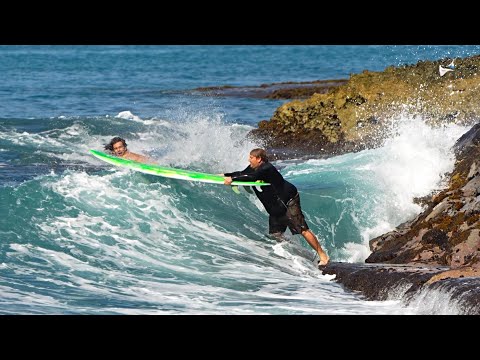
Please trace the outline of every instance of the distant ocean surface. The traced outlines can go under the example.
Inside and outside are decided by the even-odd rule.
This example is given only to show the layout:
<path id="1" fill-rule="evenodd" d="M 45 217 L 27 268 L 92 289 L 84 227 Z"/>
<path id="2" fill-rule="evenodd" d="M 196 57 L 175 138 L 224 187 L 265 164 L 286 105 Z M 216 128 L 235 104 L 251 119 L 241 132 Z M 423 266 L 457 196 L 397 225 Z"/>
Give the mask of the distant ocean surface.
<path id="1" fill-rule="evenodd" d="M 293 236 L 287 231 L 290 242 L 279 244 L 268 238 L 268 217 L 257 198 L 247 193 L 236 194 L 227 187 L 160 178 L 106 165 L 87 153 L 89 149 L 100 150 L 114 135 L 126 138 L 130 150 L 148 155 L 162 165 L 215 173 L 240 170 L 248 166 L 248 151 L 260 145 L 245 137 L 260 121 L 270 119 L 277 107 L 289 100 L 210 97 L 192 89 L 209 86 L 254 86 L 277 82 L 345 79 L 364 70 L 382 71 L 389 66 L 480 54 L 480 46 L 214 46 L 0 46 L 0 261 L 0 314 L 457 314 L 462 312 L 446 293 L 425 293 L 407 307 L 395 291 L 386 302 L 372 302 L 347 291 L 316 269 L 313 251 L 299 235 Z M 362 262 L 369 254 L 368 241 L 418 214 L 422 210 L 413 200 L 445 185 L 443 175 L 453 168 L 454 158 L 450 148 L 468 128 L 453 124 L 432 130 L 420 120 L 400 117 L 394 135 L 377 149 L 325 159 L 276 161 L 274 165 L 299 189 L 306 219 L 333 261 Z"/>

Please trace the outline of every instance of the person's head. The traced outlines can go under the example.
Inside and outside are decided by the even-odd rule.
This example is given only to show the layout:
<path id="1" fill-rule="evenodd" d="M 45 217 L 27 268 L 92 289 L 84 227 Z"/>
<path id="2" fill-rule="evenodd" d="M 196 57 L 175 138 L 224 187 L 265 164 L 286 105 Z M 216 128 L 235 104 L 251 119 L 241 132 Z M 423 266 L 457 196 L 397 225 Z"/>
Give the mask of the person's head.
<path id="1" fill-rule="evenodd" d="M 127 150 L 127 144 L 125 140 L 123 138 L 119 137 L 114 137 L 109 143 L 105 145 L 105 150 L 108 150 L 112 152 L 116 155 L 119 156 L 123 156 Z"/>
<path id="2" fill-rule="evenodd" d="M 268 162 L 268 158 L 265 150 L 263 149 L 257 148 L 252 150 L 251 149 L 249 156 L 249 162 L 251 167 L 255 169 L 263 163 Z"/>

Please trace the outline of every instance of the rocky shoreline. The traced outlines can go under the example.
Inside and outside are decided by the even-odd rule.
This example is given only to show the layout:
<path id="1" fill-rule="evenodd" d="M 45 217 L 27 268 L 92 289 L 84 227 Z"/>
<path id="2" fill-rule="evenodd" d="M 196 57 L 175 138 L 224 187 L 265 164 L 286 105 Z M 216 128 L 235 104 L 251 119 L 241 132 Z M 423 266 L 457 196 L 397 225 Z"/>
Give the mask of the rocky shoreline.
<path id="1" fill-rule="evenodd" d="M 412 304 L 417 299 L 432 294 L 436 289 L 450 296 L 449 303 L 456 308 L 454 312 L 466 315 L 480 315 L 480 281 L 479 272 L 474 276 L 468 276 L 450 277 L 451 270 L 447 267 L 411 265 L 362 264 L 330 262 L 323 270 L 323 274 L 335 275 L 335 280 L 348 290 L 361 293 L 366 299 L 379 301 L 392 300 L 400 300 L 406 305 Z"/>
<path id="2" fill-rule="evenodd" d="M 416 64 L 397 67 L 390 66 L 383 72 L 364 71 L 360 74 L 352 74 L 347 82 L 333 87 L 326 93 L 317 93 L 305 100 L 297 99 L 280 106 L 269 120 L 259 121 L 258 128 L 251 131 L 252 136 L 262 139 L 270 153 L 278 153 L 278 157 L 286 157 L 290 154 L 307 154 L 312 157 L 321 157 L 342 154 L 380 146 L 389 135 L 392 123 L 402 116 L 420 117 L 433 126 L 439 126 L 451 122 L 467 125 L 474 125 L 480 117 L 480 55 L 466 58 L 446 59 L 434 61 L 422 61 Z M 455 69 L 443 74 L 440 70 L 454 61 Z"/>
<path id="3" fill-rule="evenodd" d="M 369 241 L 371 253 L 363 265 L 349 264 L 332 264 L 323 271 L 327 274 L 336 274 L 336 280 L 349 289 L 362 291 L 370 299 L 384 300 L 384 294 L 394 290 L 401 282 L 407 289 L 403 299 L 408 303 L 412 296 L 426 289 L 439 289 L 450 294 L 451 299 L 458 302 L 463 314 L 480 314 L 480 122 L 474 126 L 457 141 L 454 147 L 456 162 L 447 187 L 438 193 L 422 199 L 425 209 L 414 219 L 401 224 L 394 230 Z"/>

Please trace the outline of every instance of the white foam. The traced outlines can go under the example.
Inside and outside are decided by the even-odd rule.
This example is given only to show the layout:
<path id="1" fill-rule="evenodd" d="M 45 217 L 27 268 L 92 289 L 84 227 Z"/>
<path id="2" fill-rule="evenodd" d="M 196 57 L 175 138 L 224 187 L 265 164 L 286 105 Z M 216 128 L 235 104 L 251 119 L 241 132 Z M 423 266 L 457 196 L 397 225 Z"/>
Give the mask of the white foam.
<path id="1" fill-rule="evenodd" d="M 117 118 L 121 118 L 123 119 L 130 120 L 141 121 L 142 119 L 138 116 L 133 114 L 129 111 L 122 111 L 116 115 Z"/>
<path id="2" fill-rule="evenodd" d="M 341 220 L 345 218 L 351 219 L 360 232 L 362 239 L 361 247 L 348 243 L 341 252 L 343 255 L 342 260 L 353 261 L 363 261 L 370 253 L 368 245 L 369 240 L 392 230 L 400 224 L 415 217 L 422 209 L 420 205 L 414 202 L 414 198 L 426 196 L 432 192 L 445 186 L 445 174 L 452 170 L 455 160 L 452 147 L 456 141 L 468 128 L 454 124 L 450 124 L 439 127 L 431 127 L 420 118 L 403 117 L 396 120 L 391 130 L 392 136 L 385 141 L 382 147 L 322 160 L 312 160 L 288 170 L 287 174 L 297 179 L 307 176 L 309 184 L 316 180 L 321 184 L 325 180 L 333 183 L 337 181 L 347 189 L 343 199 L 333 199 L 340 214 L 334 223 L 320 215 L 314 214 L 314 222 L 328 234 L 333 246 L 337 228 Z M 313 199 L 328 199 L 319 193 L 311 194 L 308 190 L 302 192 Z M 309 222 L 308 210 L 305 214 Z M 341 239 L 342 244 L 348 239 Z"/>

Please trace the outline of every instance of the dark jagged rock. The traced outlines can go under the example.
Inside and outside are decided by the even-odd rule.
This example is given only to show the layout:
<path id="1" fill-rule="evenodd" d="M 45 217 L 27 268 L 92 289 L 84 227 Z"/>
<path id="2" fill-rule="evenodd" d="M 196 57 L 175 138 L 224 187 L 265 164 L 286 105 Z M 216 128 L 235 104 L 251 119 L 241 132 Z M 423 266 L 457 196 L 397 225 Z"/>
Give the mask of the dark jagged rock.
<path id="1" fill-rule="evenodd" d="M 431 284 L 425 284 L 431 289 L 438 289 L 450 294 L 450 298 L 459 302 L 463 314 L 476 315 L 480 315 L 480 277 L 462 277 L 460 278 L 447 278 L 441 281 L 435 282 Z"/>
<path id="2" fill-rule="evenodd" d="M 479 144 L 480 134 L 480 123 L 475 125 L 474 125 L 472 129 L 463 135 L 459 138 L 454 146 L 455 151 L 457 155 L 461 155 L 462 151 L 465 151 L 469 149 L 469 148 Z"/>
<path id="3" fill-rule="evenodd" d="M 375 300 L 380 301 L 400 297 L 407 304 L 414 299 L 416 294 L 423 290 L 439 289 L 450 294 L 450 298 L 458 302 L 462 310 L 462 314 L 480 315 L 480 277 L 449 277 L 449 267 L 410 265 L 339 263 L 331 262 L 323 269 L 323 274 L 337 275 L 335 280 L 340 283 L 348 290 L 360 292 L 369 300 Z"/>
<path id="4" fill-rule="evenodd" d="M 416 291 L 434 275 L 447 270 L 447 267 L 432 267 L 409 265 L 397 265 L 375 264 L 341 263 L 330 262 L 323 271 L 323 274 L 336 275 L 336 280 L 350 290 L 359 291 L 369 300 L 387 300 L 388 296 L 388 290 L 396 287 L 402 284 L 411 284 L 409 291 Z"/>

